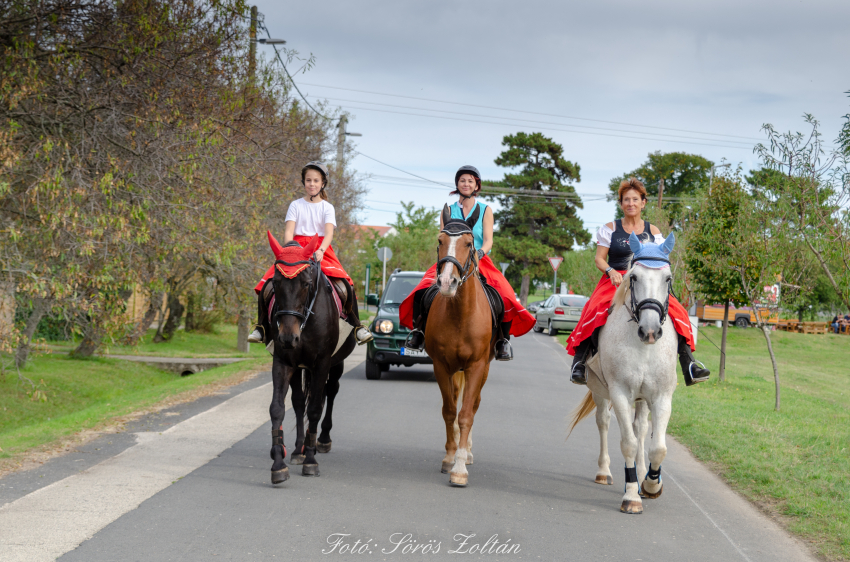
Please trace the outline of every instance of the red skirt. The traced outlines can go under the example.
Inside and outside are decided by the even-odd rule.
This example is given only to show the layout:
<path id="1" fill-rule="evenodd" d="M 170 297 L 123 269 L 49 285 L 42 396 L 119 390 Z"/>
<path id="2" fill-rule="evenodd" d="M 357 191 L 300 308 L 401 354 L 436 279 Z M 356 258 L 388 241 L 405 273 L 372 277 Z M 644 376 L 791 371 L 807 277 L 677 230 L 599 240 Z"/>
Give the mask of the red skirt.
<path id="1" fill-rule="evenodd" d="M 521 336 L 528 332 L 535 325 L 535 319 L 517 300 L 513 289 L 507 280 L 495 266 L 489 256 L 485 256 L 479 263 L 479 269 L 489 284 L 495 288 L 502 297 L 505 310 L 503 322 L 512 322 L 511 333 L 516 337 Z M 409 329 L 413 328 L 413 296 L 418 290 L 426 289 L 436 282 L 436 263 L 427 271 L 419 284 L 409 296 L 401 304 L 399 312 L 401 324 Z"/>
<path id="2" fill-rule="evenodd" d="M 321 269 L 328 277 L 342 278 L 347 280 L 354 290 L 356 289 L 352 280 L 343 267 L 336 256 L 331 245 L 324 254 L 320 263 Z M 273 264 L 267 271 L 254 290 L 258 295 L 261 291 L 266 281 L 274 276 L 275 267 Z M 296 235 L 293 239 L 304 247 L 311 241 L 312 237 L 308 236 Z M 319 244 L 321 244 L 324 237 L 319 237 Z"/>
<path id="3" fill-rule="evenodd" d="M 579 322 L 567 340 L 567 350 L 569 355 L 575 355 L 575 349 L 583 341 L 592 335 L 593 331 L 606 323 L 610 306 L 617 288 L 604 273 L 592 294 L 589 301 L 585 304 Z M 670 295 L 669 300 L 668 315 L 677 333 L 685 337 L 693 352 L 695 349 L 690 322 L 687 312 L 681 304 L 674 296 Z M 625 270 L 619 272 L 625 275 Z"/>

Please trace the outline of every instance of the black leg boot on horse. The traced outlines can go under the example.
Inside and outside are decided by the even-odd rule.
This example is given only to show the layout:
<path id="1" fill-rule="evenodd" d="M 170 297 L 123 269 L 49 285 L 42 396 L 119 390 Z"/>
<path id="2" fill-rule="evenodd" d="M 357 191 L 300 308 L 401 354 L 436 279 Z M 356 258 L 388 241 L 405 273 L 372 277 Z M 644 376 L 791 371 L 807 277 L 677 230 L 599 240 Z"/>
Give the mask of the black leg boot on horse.
<path id="1" fill-rule="evenodd" d="M 509 341 L 512 322 L 508 321 L 509 322 L 500 322 L 501 339 L 497 340 L 495 347 L 496 347 L 496 352 L 495 359 L 499 361 L 509 361 L 513 359 L 513 355 L 512 348 Z"/>
<path id="2" fill-rule="evenodd" d="M 355 338 L 359 346 L 367 343 L 373 339 L 371 332 L 367 328 L 362 325 L 359 314 L 359 310 L 354 289 L 346 280 L 345 284 L 348 292 L 348 296 L 346 304 L 347 323 L 354 327 Z"/>
<path id="3" fill-rule="evenodd" d="M 269 300 L 271 296 L 271 279 L 263 286 L 263 290 L 257 295 L 258 305 L 258 311 L 257 322 L 252 333 L 248 336 L 247 341 L 251 343 L 267 343 L 265 325 L 267 322 L 267 310 L 268 302 L 266 302 L 265 294 L 269 291 Z"/>
<path id="4" fill-rule="evenodd" d="M 417 291 L 414 295 L 413 299 L 413 309 L 414 327 L 404 343 L 404 347 L 421 351 L 424 350 L 425 332 L 429 306 L 426 300 L 432 300 L 434 295 L 438 292 L 436 286 L 426 289 Z M 426 299 L 426 293 L 428 297 L 430 298 Z M 427 294 L 432 292 L 434 294 Z"/>
<path id="5" fill-rule="evenodd" d="M 701 363 L 695 359 L 687 342 L 684 336 L 678 335 L 679 340 L 678 352 L 680 364 L 687 387 L 698 383 L 707 381 L 710 375 L 710 371 Z"/>
<path id="6" fill-rule="evenodd" d="M 595 351 L 592 338 L 590 337 L 580 343 L 576 349 L 571 369 L 571 380 L 574 384 L 583 385 L 587 385 L 586 374 L 586 361 Z"/>

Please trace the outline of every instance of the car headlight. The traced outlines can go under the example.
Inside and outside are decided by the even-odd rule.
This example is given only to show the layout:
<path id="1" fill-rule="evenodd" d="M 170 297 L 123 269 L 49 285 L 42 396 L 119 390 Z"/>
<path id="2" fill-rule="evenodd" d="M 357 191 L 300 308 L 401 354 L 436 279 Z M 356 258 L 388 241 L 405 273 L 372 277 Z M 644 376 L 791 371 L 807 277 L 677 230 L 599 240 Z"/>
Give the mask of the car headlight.
<path id="1" fill-rule="evenodd" d="M 379 333 L 389 334 L 393 332 L 393 322 L 390 320 L 381 320 L 376 323 L 376 328 Z"/>

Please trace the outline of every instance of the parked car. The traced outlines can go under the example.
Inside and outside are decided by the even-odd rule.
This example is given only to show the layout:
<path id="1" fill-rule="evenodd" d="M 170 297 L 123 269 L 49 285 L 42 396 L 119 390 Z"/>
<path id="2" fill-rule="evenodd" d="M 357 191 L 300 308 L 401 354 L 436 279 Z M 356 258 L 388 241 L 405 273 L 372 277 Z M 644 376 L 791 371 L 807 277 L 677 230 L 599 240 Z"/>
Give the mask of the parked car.
<path id="1" fill-rule="evenodd" d="M 532 314 L 535 314 L 540 306 L 545 302 L 541 300 L 542 301 L 537 301 L 529 304 L 526 308 L 526 310 Z"/>
<path id="2" fill-rule="evenodd" d="M 581 295 L 567 294 L 556 294 L 551 296 L 540 305 L 535 314 L 536 320 L 534 331 L 540 333 L 546 328 L 550 335 L 556 335 L 559 330 L 567 330 L 571 331 L 576 327 L 584 306 L 590 298 Z"/>
<path id="3" fill-rule="evenodd" d="M 434 364 L 425 351 L 406 349 L 403 345 L 410 331 L 399 324 L 399 307 L 404 300 L 415 288 L 424 276 L 424 272 L 402 271 L 397 270 L 392 273 L 387 281 L 387 285 L 379 302 L 377 314 L 369 327 L 373 334 L 373 340 L 367 344 L 366 379 L 375 380 L 381 379 L 381 373 L 389 370 L 390 365 L 398 365 L 411 366 L 417 364 Z"/>

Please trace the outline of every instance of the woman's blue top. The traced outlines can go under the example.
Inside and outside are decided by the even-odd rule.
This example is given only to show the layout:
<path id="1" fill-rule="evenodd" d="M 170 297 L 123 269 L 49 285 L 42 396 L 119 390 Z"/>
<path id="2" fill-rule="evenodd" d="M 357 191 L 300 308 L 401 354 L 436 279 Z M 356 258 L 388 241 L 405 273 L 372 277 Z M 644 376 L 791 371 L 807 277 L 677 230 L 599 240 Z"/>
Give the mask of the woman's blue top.
<path id="1" fill-rule="evenodd" d="M 480 210 L 479 219 L 473 227 L 474 244 L 476 249 L 482 248 L 484 243 L 483 228 L 483 220 L 487 205 L 476 199 L 476 205 L 470 210 L 470 216 L 477 206 Z M 465 216 L 463 214 L 463 210 L 459 203 L 456 202 L 450 206 L 451 214 L 451 218 L 465 220 L 469 215 Z"/>

